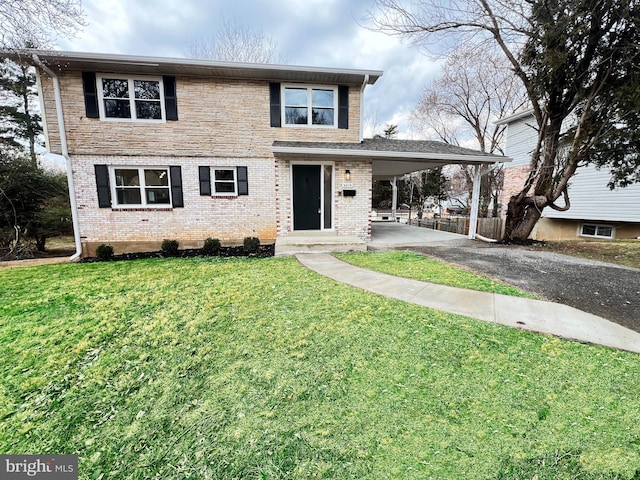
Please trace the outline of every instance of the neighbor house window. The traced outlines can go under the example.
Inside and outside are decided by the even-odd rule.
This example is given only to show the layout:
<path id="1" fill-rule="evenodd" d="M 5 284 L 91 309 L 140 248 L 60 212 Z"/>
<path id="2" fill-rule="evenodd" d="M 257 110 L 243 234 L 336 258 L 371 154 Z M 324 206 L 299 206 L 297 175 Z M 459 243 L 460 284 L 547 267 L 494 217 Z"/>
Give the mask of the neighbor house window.
<path id="1" fill-rule="evenodd" d="M 328 126 L 335 127 L 337 119 L 336 113 L 338 96 L 336 87 L 316 87 L 294 86 L 284 86 L 283 116 L 285 125 L 294 126 L 294 125 L 315 126 Z"/>
<path id="2" fill-rule="evenodd" d="M 116 205 L 123 206 L 161 206 L 165 207 L 171 205 L 171 192 L 169 180 L 169 168 L 148 168 L 114 167 L 112 176 L 113 182 L 113 196 Z"/>
<path id="3" fill-rule="evenodd" d="M 213 194 L 219 196 L 233 196 L 237 195 L 237 189 L 236 170 L 233 168 L 213 168 Z"/>
<path id="4" fill-rule="evenodd" d="M 587 224 L 582 224 L 580 235 L 582 236 L 600 238 L 605 238 L 612 239 L 614 230 L 612 226 L 607 225 Z"/>
<path id="5" fill-rule="evenodd" d="M 97 77 L 98 88 L 100 117 L 104 119 L 140 121 L 165 121 L 163 90 L 162 79 L 146 77 L 125 78 L 105 75 Z"/>

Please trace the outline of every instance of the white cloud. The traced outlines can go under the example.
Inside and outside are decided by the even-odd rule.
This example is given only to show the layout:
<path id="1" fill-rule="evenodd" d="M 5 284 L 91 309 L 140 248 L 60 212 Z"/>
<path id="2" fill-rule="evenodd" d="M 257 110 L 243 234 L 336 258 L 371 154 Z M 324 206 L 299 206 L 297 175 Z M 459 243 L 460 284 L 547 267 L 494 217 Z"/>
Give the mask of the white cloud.
<path id="1" fill-rule="evenodd" d="M 367 116 L 375 111 L 379 128 L 390 123 L 398 124 L 402 136 L 410 135 L 407 119 L 415 107 L 426 82 L 439 70 L 439 64 L 422 55 L 418 49 L 400 40 L 365 28 L 367 11 L 372 7 L 372 0 L 289 0 L 270 2 L 264 0 L 154 0 L 84 0 L 84 6 L 89 24 L 76 40 L 60 40 L 59 47 L 64 50 L 176 57 L 184 56 L 190 42 L 196 39 L 210 37 L 225 19 L 231 19 L 271 36 L 277 41 L 283 56 L 295 64 L 333 67 L 384 70 L 384 74 L 373 87 L 368 87 L 365 93 Z"/>

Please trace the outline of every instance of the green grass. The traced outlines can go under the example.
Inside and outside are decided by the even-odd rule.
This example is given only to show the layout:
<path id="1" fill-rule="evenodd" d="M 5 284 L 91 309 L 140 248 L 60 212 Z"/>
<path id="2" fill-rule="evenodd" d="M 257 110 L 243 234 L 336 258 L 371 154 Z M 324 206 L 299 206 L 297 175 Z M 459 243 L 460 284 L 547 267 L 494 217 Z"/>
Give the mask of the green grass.
<path id="1" fill-rule="evenodd" d="M 397 250 L 393 251 L 335 254 L 338 258 L 357 266 L 397 276 L 456 287 L 522 297 L 539 298 L 534 295 L 503 283 L 459 268 L 454 267 L 422 255 L 406 251 Z"/>
<path id="2" fill-rule="evenodd" d="M 631 239 L 625 240 L 597 240 L 573 240 L 549 242 L 545 243 L 544 249 L 564 254 L 606 262 L 636 268 L 640 268 L 640 241 Z"/>
<path id="3" fill-rule="evenodd" d="M 638 355 L 556 339 L 418 307 L 343 286 L 304 269 L 293 259 L 201 259 L 195 258 L 48 266 L 0 270 L 0 453 L 54 453 L 79 454 L 81 479 L 304 479 L 308 478 L 363 479 L 532 479 L 540 471 L 539 478 L 630 479 L 640 466 L 640 363 Z M 570 469 L 561 461 L 551 461 L 571 456 Z"/>

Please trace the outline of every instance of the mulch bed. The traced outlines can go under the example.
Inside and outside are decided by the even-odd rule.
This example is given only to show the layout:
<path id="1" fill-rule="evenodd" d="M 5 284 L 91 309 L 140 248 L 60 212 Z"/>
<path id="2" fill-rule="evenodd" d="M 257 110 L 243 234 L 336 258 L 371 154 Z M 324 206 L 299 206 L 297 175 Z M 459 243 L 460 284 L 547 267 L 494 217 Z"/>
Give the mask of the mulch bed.
<path id="1" fill-rule="evenodd" d="M 79 260 L 82 263 L 89 263 L 105 261 L 118 261 L 142 259 L 155 258 L 168 258 L 172 257 L 181 258 L 204 257 L 244 257 L 265 258 L 274 256 L 275 248 L 275 244 L 269 245 L 260 245 L 256 252 L 246 252 L 243 246 L 227 247 L 221 247 L 214 253 L 207 252 L 202 249 L 189 249 L 179 250 L 177 255 L 172 256 L 165 254 L 161 251 L 128 253 L 124 254 L 114 255 L 108 260 L 104 260 L 96 257 L 86 257 Z"/>

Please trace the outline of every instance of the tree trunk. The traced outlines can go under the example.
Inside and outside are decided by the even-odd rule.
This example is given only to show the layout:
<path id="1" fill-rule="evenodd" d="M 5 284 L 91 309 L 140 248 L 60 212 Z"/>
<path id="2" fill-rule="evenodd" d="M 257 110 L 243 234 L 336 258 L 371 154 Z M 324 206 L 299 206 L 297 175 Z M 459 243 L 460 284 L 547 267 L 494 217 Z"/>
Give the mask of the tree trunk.
<path id="1" fill-rule="evenodd" d="M 503 242 L 525 243 L 541 216 L 541 210 L 534 205 L 529 203 L 526 198 L 520 198 L 516 195 L 511 198 L 508 205 L 507 216 L 505 223 L 505 232 Z"/>
<path id="2" fill-rule="evenodd" d="M 41 252 L 45 252 L 45 248 L 46 240 L 47 239 L 46 235 L 37 235 L 35 236 L 36 242 L 36 247 L 37 251 Z"/>

